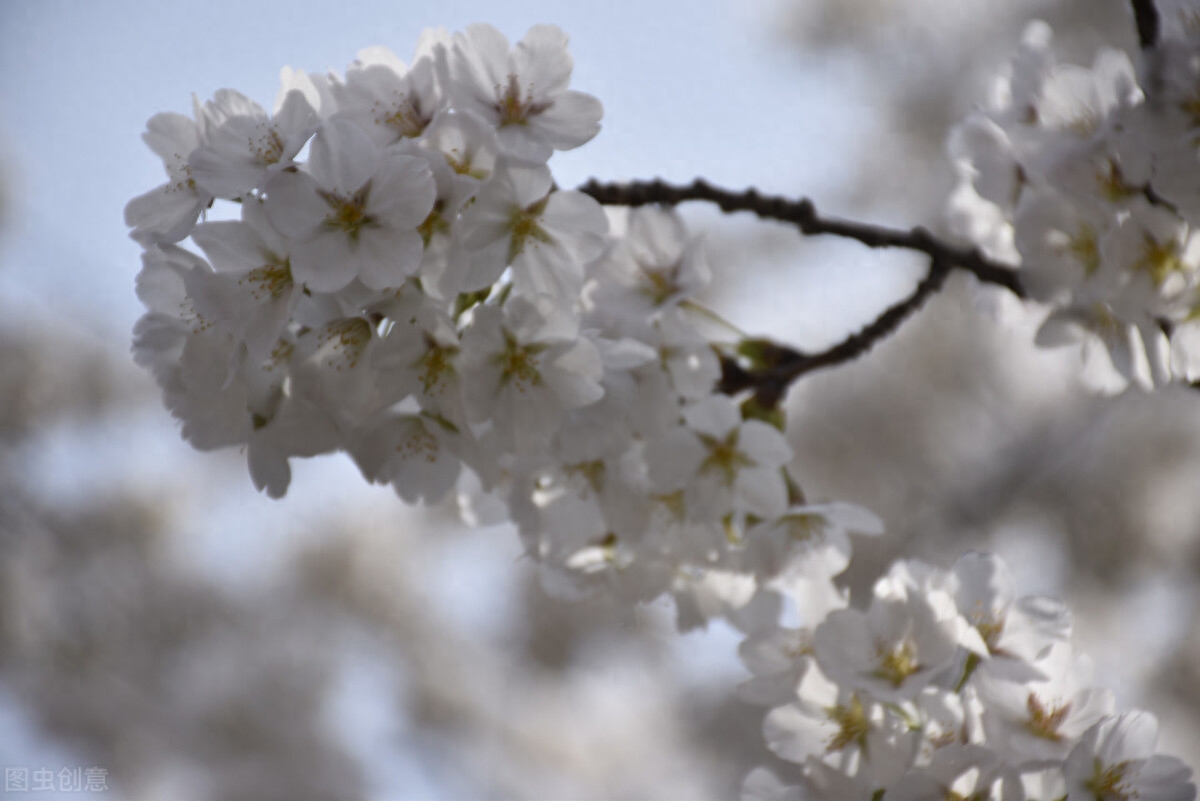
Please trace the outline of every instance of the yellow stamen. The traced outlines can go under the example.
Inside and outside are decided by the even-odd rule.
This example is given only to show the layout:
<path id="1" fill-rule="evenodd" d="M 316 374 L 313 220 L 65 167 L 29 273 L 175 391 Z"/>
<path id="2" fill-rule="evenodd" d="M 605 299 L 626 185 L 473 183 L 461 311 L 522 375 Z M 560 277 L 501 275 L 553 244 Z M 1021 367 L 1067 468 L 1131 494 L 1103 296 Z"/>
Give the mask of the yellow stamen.
<path id="1" fill-rule="evenodd" d="M 700 467 L 700 472 L 718 471 L 723 473 L 726 484 L 731 486 L 736 479 L 738 471 L 742 468 L 755 466 L 755 462 L 737 449 L 740 429 L 735 427 L 723 440 L 708 435 L 700 434 L 700 439 L 708 449 L 708 455 Z"/>
<path id="2" fill-rule="evenodd" d="M 839 727 L 839 731 L 831 738 L 826 748 L 827 753 L 841 750 L 851 744 L 857 744 L 861 749 L 865 749 L 870 726 L 862 704 L 857 695 L 853 695 L 848 705 L 836 705 L 825 709 L 829 719 Z"/>
<path id="3" fill-rule="evenodd" d="M 504 330 L 505 350 L 493 357 L 493 362 L 501 367 L 501 386 L 511 383 L 521 394 L 528 388 L 542 385 L 542 378 L 538 369 L 538 354 L 545 350 L 547 346 L 536 343 L 522 346 L 510 332 Z"/>
<path id="4" fill-rule="evenodd" d="M 916 648 L 914 644 L 907 639 L 892 648 L 881 647 L 877 653 L 879 660 L 879 667 L 873 672 L 874 676 L 890 683 L 893 687 L 898 688 L 903 684 L 906 679 L 918 671 L 922 667 L 917 660 Z"/>
<path id="5" fill-rule="evenodd" d="M 332 192 L 318 190 L 319 194 L 332 209 L 332 213 L 326 217 L 324 224 L 328 227 L 345 232 L 353 242 L 357 242 L 359 235 L 364 228 L 374 227 L 377 223 L 366 211 L 370 190 L 370 181 L 348 198 Z"/>
<path id="6" fill-rule="evenodd" d="M 272 253 L 264 253 L 267 261 L 260 267 L 251 270 L 244 275 L 238 282 L 240 286 L 249 287 L 251 297 L 258 302 L 266 298 L 277 299 L 294 286 L 289 259 L 280 257 Z"/>
<path id="7" fill-rule="evenodd" d="M 1029 693 L 1027 700 L 1027 709 L 1029 716 L 1025 726 L 1034 736 L 1054 742 L 1062 741 L 1062 736 L 1059 731 L 1069 712 L 1071 704 L 1067 703 L 1057 706 L 1050 704 L 1045 704 L 1033 693 Z"/>

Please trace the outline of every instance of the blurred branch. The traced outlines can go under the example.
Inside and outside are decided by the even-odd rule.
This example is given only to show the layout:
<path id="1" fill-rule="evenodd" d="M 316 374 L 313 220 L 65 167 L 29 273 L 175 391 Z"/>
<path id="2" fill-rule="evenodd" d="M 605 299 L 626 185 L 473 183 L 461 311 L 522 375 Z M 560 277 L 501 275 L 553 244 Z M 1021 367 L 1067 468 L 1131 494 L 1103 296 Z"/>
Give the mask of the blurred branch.
<path id="1" fill-rule="evenodd" d="M 1157 42 L 1159 31 L 1159 15 L 1153 0 L 1131 0 L 1140 44 L 1143 49 L 1153 47 Z"/>
<path id="2" fill-rule="evenodd" d="M 792 223 L 805 235 L 831 235 L 855 240 L 871 248 L 902 248 L 926 254 L 937 263 L 970 272 L 983 282 L 1004 287 L 1022 299 L 1027 296 L 1015 268 L 989 260 L 977 249 L 961 248 L 941 241 L 923 227 L 901 230 L 820 216 L 810 198 L 793 201 L 777 196 L 763 195 L 753 188 L 737 193 L 713 186 L 701 178 L 686 186 L 674 186 L 659 180 L 621 184 L 604 184 L 592 179 L 578 189 L 605 205 L 642 206 L 652 204 L 674 205 L 695 200 L 712 202 L 725 212 L 750 211 L 762 218 Z"/>
<path id="3" fill-rule="evenodd" d="M 753 388 L 756 401 L 766 408 L 774 408 L 782 398 L 791 382 L 811 371 L 851 361 L 868 352 L 877 342 L 894 332 L 904 320 L 921 308 L 927 299 L 940 290 L 951 269 L 948 263 L 935 258 L 927 275 L 904 300 L 890 307 L 866 327 L 825 351 L 815 354 L 805 354 L 783 346 L 769 345 L 764 349 L 770 364 L 763 369 L 745 370 L 731 357 L 722 357 L 722 379 L 719 387 L 722 392 L 732 394 Z"/>

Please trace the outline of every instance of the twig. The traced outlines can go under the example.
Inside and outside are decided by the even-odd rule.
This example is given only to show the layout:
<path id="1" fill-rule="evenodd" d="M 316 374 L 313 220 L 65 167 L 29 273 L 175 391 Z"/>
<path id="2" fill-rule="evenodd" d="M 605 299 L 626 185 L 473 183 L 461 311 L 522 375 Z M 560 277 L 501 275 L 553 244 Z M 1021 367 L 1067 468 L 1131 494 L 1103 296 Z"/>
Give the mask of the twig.
<path id="1" fill-rule="evenodd" d="M 592 179 L 578 189 L 603 204 L 635 207 L 652 204 L 672 205 L 695 200 L 712 202 L 725 212 L 750 211 L 763 218 L 792 223 L 805 235 L 831 235 L 852 239 L 872 248 L 898 247 L 929 255 L 930 271 L 906 299 L 888 308 L 869 325 L 822 353 L 807 354 L 765 341 L 756 341 L 759 359 L 753 368 L 747 370 L 734 356 L 722 355 L 722 378 L 718 388 L 727 395 L 753 389 L 755 400 L 765 409 L 775 408 L 792 382 L 808 372 L 850 361 L 868 352 L 881 339 L 889 335 L 942 287 L 951 269 L 961 269 L 974 275 L 981 281 L 1006 288 L 1022 299 L 1027 295 L 1014 268 L 988 260 L 978 249 L 963 249 L 941 241 L 921 226 L 905 231 L 820 216 L 811 200 L 804 198 L 796 202 L 777 196 L 762 195 L 754 188 L 738 193 L 712 186 L 701 178 L 686 186 L 671 185 L 659 180 L 621 184 L 604 184 Z"/>
<path id="2" fill-rule="evenodd" d="M 1140 46 L 1144 49 L 1155 47 L 1158 40 L 1160 19 L 1154 0 L 1131 0 Z"/>
<path id="3" fill-rule="evenodd" d="M 782 398 L 790 384 L 801 376 L 812 371 L 850 361 L 868 352 L 877 342 L 894 332 L 902 322 L 921 308 L 927 299 L 940 290 L 950 271 L 950 264 L 934 258 L 927 275 L 904 300 L 890 307 L 866 327 L 825 351 L 815 354 L 804 354 L 788 348 L 776 346 L 772 349 L 772 365 L 764 369 L 747 371 L 729 357 L 722 359 L 723 375 L 719 389 L 728 395 L 753 388 L 757 401 L 765 408 L 774 408 Z"/>
<path id="4" fill-rule="evenodd" d="M 1026 295 L 1015 268 L 988 260 L 978 249 L 960 248 L 941 241 L 924 228 L 918 227 L 908 230 L 893 229 L 820 216 L 809 198 L 793 201 L 777 196 L 764 195 L 752 188 L 739 194 L 714 186 L 700 178 L 686 186 L 675 186 L 659 180 L 621 184 L 605 184 L 592 179 L 578 189 L 606 205 L 639 206 L 653 204 L 674 205 L 689 201 L 709 201 L 726 212 L 750 211 L 765 219 L 772 219 L 794 224 L 804 235 L 832 235 L 855 240 L 871 248 L 902 248 L 926 254 L 936 262 L 972 273 L 981 281 L 1004 287 L 1023 299 Z"/>

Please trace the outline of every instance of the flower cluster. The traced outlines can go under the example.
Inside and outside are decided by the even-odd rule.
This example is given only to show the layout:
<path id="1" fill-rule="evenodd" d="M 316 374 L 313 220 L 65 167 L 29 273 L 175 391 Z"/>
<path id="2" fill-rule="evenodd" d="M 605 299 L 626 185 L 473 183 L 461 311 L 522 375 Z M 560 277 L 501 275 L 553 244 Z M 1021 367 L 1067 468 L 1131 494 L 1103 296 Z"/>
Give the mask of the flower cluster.
<path id="1" fill-rule="evenodd" d="M 434 503 L 453 496 L 468 522 L 513 521 L 549 592 L 569 596 L 602 591 L 629 602 L 672 595 L 684 631 L 721 616 L 747 634 L 741 654 L 754 676 L 739 689 L 747 700 L 770 706 L 766 737 L 777 754 L 804 765 L 806 788 L 786 788 L 761 771 L 747 779 L 746 797 L 977 798 L 1192 798 L 1187 769 L 1154 753 L 1155 723 L 1145 714 L 1114 716 L 1112 694 L 1091 687 L 1066 642 L 1068 623 L 1062 606 L 1042 599 L 1015 599 L 1003 568 L 991 557 L 971 554 L 951 573 L 903 562 L 878 584 L 869 610 L 857 612 L 834 581 L 851 560 L 850 533 L 881 534 L 883 525 L 872 513 L 846 503 L 808 504 L 787 469 L 792 457 L 778 411 L 720 393 L 721 356 L 699 327 L 695 297 L 710 279 L 701 245 L 672 210 L 649 206 L 611 217 L 589 195 L 556 187 L 548 163 L 553 152 L 581 146 L 600 130 L 598 100 L 568 87 L 572 65 L 563 32 L 536 26 L 514 47 L 491 26 L 475 25 L 463 33 L 426 32 L 409 67 L 384 48 L 366 49 L 342 76 L 286 71 L 272 114 L 232 89 L 196 106 L 192 117 L 161 113 L 150 120 L 145 140 L 164 162 L 168 180 L 126 206 L 126 219 L 145 251 L 137 290 L 148 310 L 135 329 L 134 357 L 153 373 L 187 440 L 200 449 L 243 447 L 254 484 L 276 498 L 290 485 L 289 459 L 344 450 L 370 482 L 391 486 L 404 501 Z M 1167 210 L 1130 201 L 1117 214 L 1111 248 L 1144 231 Z M 1191 274 L 1175 262 L 1147 273 L 1159 298 L 1174 301 Z M 754 340 L 723 354 L 754 367 Z M 810 627 L 792 630 L 779 624 L 791 603 Z"/>
<path id="2" fill-rule="evenodd" d="M 289 458 L 345 450 L 370 482 L 390 484 L 405 501 L 438 502 L 455 490 L 468 520 L 512 519 L 554 590 L 574 594 L 605 585 L 624 597 L 648 599 L 673 591 L 690 626 L 711 616 L 731 594 L 740 604 L 746 584 L 718 579 L 745 574 L 745 559 L 762 571 L 778 570 L 786 550 L 771 529 L 789 509 L 788 444 L 778 427 L 746 416 L 733 400 L 716 392 L 721 363 L 688 306 L 710 278 L 699 241 L 673 211 L 647 207 L 615 219 L 623 233 L 609 235 L 610 218 L 592 197 L 556 188 L 547 162 L 553 151 L 577 147 L 598 132 L 601 107 L 595 98 L 568 88 L 572 64 L 561 30 L 535 26 L 514 48 L 492 27 L 478 24 L 463 33 L 427 32 L 410 68 L 385 49 L 366 50 L 341 78 L 286 71 L 273 115 L 231 89 L 196 107 L 194 118 L 161 113 L 150 120 L 145 141 L 164 159 L 169 181 L 127 205 L 126 218 L 145 250 L 137 291 L 149 310 L 135 329 L 135 357 L 153 371 L 186 438 L 199 449 L 242 446 L 256 487 L 280 497 L 290 482 Z M 219 202 L 237 211 L 239 219 L 199 220 Z"/>
<path id="3" fill-rule="evenodd" d="M 1021 264 L 1022 280 L 1031 297 L 1053 308 L 1038 334 L 1039 345 L 1050 346 L 1085 342 L 1085 358 L 1104 367 L 1110 360 L 1118 388 L 1132 382 L 1146 387 L 1200 378 L 1200 139 L 1200 14 L 1184 5 L 1164 9 L 1164 40 L 1142 52 L 1137 68 L 1123 51 L 1102 50 L 1091 69 L 1055 63 L 1049 26 L 1039 22 L 1028 27 L 1009 75 L 998 82 L 988 107 L 969 116 L 952 135 L 951 147 L 962 180 L 950 206 L 957 231 L 997 255 Z"/>
<path id="4" fill-rule="evenodd" d="M 876 584 L 868 610 L 835 609 L 809 629 L 761 628 L 744 640 L 740 655 L 755 676 L 738 688 L 745 699 L 773 707 L 763 724 L 768 745 L 781 758 L 804 765 L 805 784 L 787 787 L 766 769 L 758 769 L 745 779 L 743 799 L 758 801 L 790 799 L 988 799 L 993 801 L 1075 799 L 1192 799 L 1195 795 L 1189 771 L 1178 759 L 1156 754 L 1157 720 L 1145 711 L 1116 714 L 1112 691 L 1092 685 L 1089 662 L 1070 648 L 1070 617 L 1061 603 L 1042 597 L 1017 597 L 1008 571 L 996 556 L 969 552 L 950 573 L 916 562 L 899 562 Z"/>

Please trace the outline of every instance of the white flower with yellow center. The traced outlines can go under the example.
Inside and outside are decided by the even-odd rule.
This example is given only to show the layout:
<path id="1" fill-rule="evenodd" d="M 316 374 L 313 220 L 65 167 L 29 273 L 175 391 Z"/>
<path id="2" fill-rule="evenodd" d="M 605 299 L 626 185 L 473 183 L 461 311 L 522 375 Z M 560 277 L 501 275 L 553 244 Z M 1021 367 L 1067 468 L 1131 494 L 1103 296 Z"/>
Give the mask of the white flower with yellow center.
<path id="1" fill-rule="evenodd" d="M 422 139 L 422 145 L 441 156 L 453 174 L 454 188 L 450 205 L 457 208 L 469 197 L 474 195 L 482 183 L 490 177 L 495 165 L 499 148 L 494 129 L 476 114 L 469 111 L 457 110 L 438 116 L 430 125 Z"/>
<path id="2" fill-rule="evenodd" d="M 598 311 L 607 317 L 606 321 L 618 330 L 633 336 L 644 336 L 646 330 L 665 311 L 698 294 L 709 283 L 710 275 L 699 237 L 690 236 L 682 220 L 674 209 L 645 207 L 632 210 L 628 216 L 626 234 L 594 268 L 595 284 L 590 291 L 590 297 Z"/>
<path id="3" fill-rule="evenodd" d="M 586 406 L 599 400 L 605 394 L 600 382 L 603 377 L 603 362 L 594 344 L 578 335 L 577 323 L 555 298 L 512 296 L 504 303 L 503 310 L 494 306 L 476 307 L 472 324 L 464 336 L 461 363 L 468 417 L 474 422 L 492 421 L 499 439 L 519 452 L 548 446 L 566 410 Z"/>
<path id="4" fill-rule="evenodd" d="M 511 51 L 507 39 L 493 26 L 477 23 L 468 27 L 465 33 L 455 34 L 449 57 L 449 88 L 456 107 L 477 113 L 497 129 L 502 149 L 512 156 L 533 162 L 545 162 L 554 150 L 572 149 L 587 142 L 599 131 L 602 106 L 594 96 L 567 89 L 574 61 L 566 49 L 567 35 L 552 25 L 535 25 Z"/>
<path id="5" fill-rule="evenodd" d="M 736 689 L 738 697 L 749 703 L 767 706 L 783 705 L 796 695 L 800 682 L 813 662 L 812 630 L 805 628 L 786 628 L 774 625 L 751 632 L 738 648 L 739 658 L 753 676 L 739 684 Z"/>
<path id="6" fill-rule="evenodd" d="M 124 210 L 125 223 L 132 228 L 131 237 L 143 243 L 167 243 L 178 242 L 189 234 L 201 212 L 213 200 L 213 195 L 197 183 L 188 162 L 189 156 L 202 142 L 200 129 L 196 122 L 182 115 L 173 113 L 159 113 L 150 119 L 142 139 L 161 158 L 168 177 L 165 183 L 129 201 Z"/>
<path id="7" fill-rule="evenodd" d="M 377 144 L 386 147 L 407 139 L 419 138 L 441 110 L 446 107 L 446 99 L 438 84 L 434 62 L 435 49 L 447 35 L 431 28 L 422 33 L 411 68 L 407 66 L 387 48 L 376 46 L 360 51 L 356 60 L 347 70 L 344 83 L 334 82 L 331 87 L 340 113 L 362 126 Z"/>
<path id="8" fill-rule="evenodd" d="M 1054 646 L 1048 656 L 1035 666 L 1045 673 L 1042 680 L 1016 679 L 996 676 L 993 671 L 981 669 L 972 680 L 984 709 L 982 721 L 988 744 L 1014 763 L 1043 760 L 1063 760 L 1076 740 L 1090 727 L 1115 710 L 1115 700 L 1111 689 L 1092 686 L 1091 662 L 1075 654 L 1068 644 L 1061 643 Z"/>
<path id="9" fill-rule="evenodd" d="M 1189 781 L 1192 771 L 1176 758 L 1156 754 L 1158 725 L 1155 717 L 1147 712 L 1134 711 L 1106 718 L 1087 731 L 1067 756 L 1063 767 L 1070 801 L 1191 801 L 1196 798 L 1196 786 Z"/>
<path id="10" fill-rule="evenodd" d="M 1024 201 L 1016 212 L 1014 242 L 1021 256 L 1021 275 L 1023 283 L 1033 297 L 1046 302 L 1065 302 L 1087 280 L 1098 274 L 1102 263 L 1101 244 L 1110 227 L 1116 223 L 1115 218 L 1072 203 L 1059 194 L 1049 190 L 1043 190 Z"/>
<path id="11" fill-rule="evenodd" d="M 576 303 L 583 285 L 584 266 L 601 254 L 608 226 L 607 218 L 599 204 L 590 197 L 574 191 L 554 191 L 550 170 L 544 166 L 526 167 L 500 162 L 462 217 L 463 244 L 471 260 L 471 267 L 464 283 L 464 290 L 472 291 L 492 285 L 511 264 L 516 292 L 528 295 L 544 294 L 556 296 L 562 304 Z"/>
<path id="12" fill-rule="evenodd" d="M 1015 597 L 1014 582 L 1007 568 L 999 558 L 989 553 L 971 552 L 960 558 L 951 575 L 953 592 L 960 612 L 977 631 L 987 648 L 987 655 L 980 668 L 992 675 L 1012 681 L 1045 680 L 1046 674 L 1037 663 L 1048 655 L 1054 645 L 1066 642 L 1070 634 L 1071 620 L 1065 605 L 1055 599 L 1033 596 Z"/>
<path id="13" fill-rule="evenodd" d="M 757 420 L 743 420 L 737 406 L 728 397 L 715 395 L 684 408 L 684 425 L 675 426 L 649 443 L 645 452 L 651 480 L 657 492 L 666 493 L 682 490 L 688 518 L 698 520 L 719 520 L 731 512 L 752 514 L 762 518 L 775 518 L 783 512 L 787 504 L 787 493 L 782 468 L 792 458 L 792 452 L 782 434 L 772 426 Z"/>
<path id="14" fill-rule="evenodd" d="M 211 130 L 204 143 L 189 155 L 188 165 L 197 183 L 213 195 L 223 198 L 240 198 L 261 187 L 269 175 L 291 166 L 294 158 L 308 140 L 320 119 L 301 91 L 294 90 L 287 93 L 281 106 L 272 118 L 257 104 L 238 94 L 240 101 L 236 106 L 241 113 L 232 114 Z"/>
<path id="15" fill-rule="evenodd" d="M 436 190 L 427 163 L 418 157 L 386 154 L 355 122 L 335 117 L 320 127 L 313 139 L 307 172 L 280 172 L 267 185 L 267 215 L 277 229 L 292 241 L 291 265 L 294 278 L 314 292 L 337 292 L 356 278 L 372 290 L 398 287 L 421 266 L 424 244 L 417 227 L 426 220 L 434 205 Z"/>
<path id="16" fill-rule="evenodd" d="M 267 220 L 261 201 L 251 198 L 242 203 L 243 221 L 201 222 L 192 233 L 192 239 L 207 255 L 216 271 L 215 275 L 197 277 L 189 283 L 189 291 L 203 315 L 233 332 L 246 345 L 249 359 L 257 364 L 268 358 L 289 322 L 301 293 L 292 275 L 288 244 Z"/>
<path id="17" fill-rule="evenodd" d="M 1069 304 L 1055 307 L 1035 335 L 1035 342 L 1042 347 L 1057 347 L 1080 344 L 1086 382 L 1103 389 L 1123 390 L 1130 383 L 1148 388 L 1168 380 L 1170 364 L 1169 344 L 1160 324 L 1145 302 L 1153 290 L 1149 279 L 1132 283 L 1115 260 L 1105 258 L 1099 271 L 1077 291 Z"/>
<path id="18" fill-rule="evenodd" d="M 910 733 L 903 732 L 887 714 L 885 708 L 867 694 L 840 685 L 826 676 L 819 667 L 812 665 L 805 671 L 790 703 L 773 708 L 764 719 L 763 733 L 768 747 L 781 758 L 796 763 L 819 760 L 850 773 L 894 780 L 906 770 L 914 738 Z"/>
<path id="19" fill-rule="evenodd" d="M 373 368 L 378 371 L 380 383 L 389 395 L 401 398 L 413 395 L 422 409 L 457 426 L 463 426 L 467 423 L 462 394 L 462 380 L 459 367 L 461 344 L 453 322 L 447 314 L 418 291 L 408 289 L 387 313 L 395 321 L 373 356 Z"/>
<path id="20" fill-rule="evenodd" d="M 461 471 L 461 460 L 454 450 L 462 432 L 454 425 L 428 414 L 387 414 L 358 429 L 346 447 L 367 480 L 380 484 L 390 484 L 399 497 L 410 504 L 422 500 L 431 504 L 440 501 L 454 486 Z"/>
<path id="21" fill-rule="evenodd" d="M 922 591 L 914 587 L 898 588 L 896 581 L 885 579 L 877 583 L 871 605 L 866 613 L 853 608 L 833 611 L 816 630 L 814 637 L 815 656 L 823 671 L 833 680 L 844 686 L 864 691 L 884 701 L 901 702 L 913 699 L 923 688 L 954 667 L 966 626 L 950 596 L 941 590 Z M 983 648 L 975 638 L 976 647 Z"/>
<path id="22" fill-rule="evenodd" d="M 1123 273 L 1128 283 L 1120 289 L 1149 314 L 1166 314 L 1174 311 L 1178 299 L 1188 299 L 1200 280 L 1200 238 L 1184 220 L 1169 210 L 1143 202 L 1134 204 L 1129 215 L 1105 242 L 1104 259 L 1112 261 Z"/>
<path id="23" fill-rule="evenodd" d="M 848 534 L 852 532 L 870 535 L 883 534 L 883 522 L 869 510 L 847 503 L 826 504 L 793 506 L 777 518 L 765 520 L 749 529 L 745 537 L 744 565 L 765 582 L 783 576 L 795 575 L 800 577 L 829 578 L 843 572 L 850 563 L 852 548 Z"/>
<path id="24" fill-rule="evenodd" d="M 326 409 L 347 430 L 362 424 L 399 400 L 381 390 L 373 363 L 373 355 L 380 342 L 376 327 L 362 315 L 335 319 L 301 334 L 296 345 L 291 387 L 294 394 Z"/>

